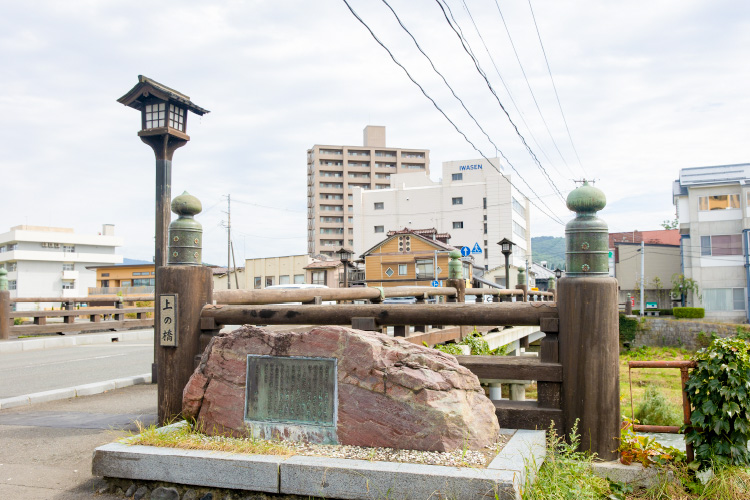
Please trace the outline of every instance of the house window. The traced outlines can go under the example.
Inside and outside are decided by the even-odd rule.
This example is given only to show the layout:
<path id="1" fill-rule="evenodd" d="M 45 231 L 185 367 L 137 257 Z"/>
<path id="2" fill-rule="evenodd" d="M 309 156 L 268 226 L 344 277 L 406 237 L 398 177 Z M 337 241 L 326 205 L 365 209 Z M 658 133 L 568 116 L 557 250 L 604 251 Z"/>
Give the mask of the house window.
<path id="1" fill-rule="evenodd" d="M 279 284 L 282 285 L 290 284 L 290 276 L 288 275 L 283 275 L 279 277 Z"/>
<path id="2" fill-rule="evenodd" d="M 7 251 L 13 251 L 17 250 L 17 243 L 7 244 Z"/>
<path id="3" fill-rule="evenodd" d="M 261 276 L 258 276 L 254 277 L 254 288 L 256 289 L 260 289 L 262 286 L 262 278 Z"/>
<path id="4" fill-rule="evenodd" d="M 73 271 L 74 269 L 74 264 L 72 263 L 63 263 L 62 266 L 62 270 L 65 271 Z"/>
<path id="5" fill-rule="evenodd" d="M 131 281 L 129 280 L 122 280 L 121 282 L 121 286 L 124 287 L 130 287 L 131 285 Z"/>
<path id="6" fill-rule="evenodd" d="M 465 226 L 463 226 L 463 221 L 454 221 L 452 224 L 452 228 L 455 229 L 461 229 Z"/>
<path id="7" fill-rule="evenodd" d="M 274 284 L 274 277 L 272 276 L 267 276 L 265 279 L 265 287 L 273 286 Z"/>
<path id="8" fill-rule="evenodd" d="M 415 261 L 416 267 L 416 277 L 423 279 L 429 279 L 433 277 L 434 273 L 434 267 L 432 259 L 419 259 Z"/>
<path id="9" fill-rule="evenodd" d="M 483 209 L 487 209 L 487 198 L 485 198 L 487 197 L 483 198 Z"/>
<path id="10" fill-rule="evenodd" d="M 305 279 L 304 274 L 296 274 L 298 275 L 294 275 L 294 283 L 297 284 L 303 284 L 305 283 Z"/>
<path id="11" fill-rule="evenodd" d="M 744 290 L 741 288 L 718 288 L 714 289 L 703 289 L 703 305 L 707 311 L 721 311 L 744 310 Z"/>
<path id="12" fill-rule="evenodd" d="M 705 196 L 699 198 L 699 210 L 703 211 L 731 209 L 740 208 L 739 194 L 731 194 L 727 195 Z"/>
<path id="13" fill-rule="evenodd" d="M 405 264 L 399 264 L 398 267 L 398 274 L 402 276 L 407 274 L 407 265 Z"/>
<path id="14" fill-rule="evenodd" d="M 8 289 L 11 290 L 16 290 L 17 288 L 17 280 L 9 280 L 8 283 Z"/>
<path id="15" fill-rule="evenodd" d="M 133 280 L 133 286 L 155 286 L 155 279 L 153 278 L 139 278 Z"/>
<path id="16" fill-rule="evenodd" d="M 701 256 L 719 256 L 742 255 L 742 246 L 741 235 L 737 234 L 732 235 L 723 235 L 701 236 Z"/>
<path id="17" fill-rule="evenodd" d="M 6 270 L 6 271 L 11 272 L 13 272 L 17 270 L 17 262 L 9 262 L 5 264 Z"/>
<path id="18" fill-rule="evenodd" d="M 483 230 L 484 234 L 487 234 L 488 230 L 487 232 L 487 227 L 488 227 L 486 222 L 485 221 Z"/>
<path id="19" fill-rule="evenodd" d="M 512 206 L 514 210 L 517 213 L 521 216 L 525 218 L 526 214 L 525 208 L 514 198 L 512 198 Z"/>
<path id="20" fill-rule="evenodd" d="M 463 203 L 463 198 L 461 197 L 453 197 L 452 200 L 452 205 L 462 205 Z"/>
<path id="21" fill-rule="evenodd" d="M 524 239 L 526 238 L 526 231 L 524 227 L 517 223 L 517 222 L 513 221 L 513 232 L 517 235 Z"/>
<path id="22" fill-rule="evenodd" d="M 375 202 L 374 205 L 374 210 L 383 210 L 384 208 L 384 202 Z"/>
<path id="23" fill-rule="evenodd" d="M 326 285 L 326 273 L 325 269 L 320 271 L 312 271 L 311 276 L 312 280 L 312 284 L 322 285 Z"/>
<path id="24" fill-rule="evenodd" d="M 63 245 L 63 251 L 66 252 L 71 253 L 75 252 L 75 246 L 73 246 Z"/>
<path id="25" fill-rule="evenodd" d="M 110 273 L 102 273 L 101 276 L 104 277 L 109 277 L 110 275 Z"/>
<path id="26" fill-rule="evenodd" d="M 462 179 L 462 173 L 453 173 L 451 176 L 451 180 L 454 181 L 461 181 Z"/>
<path id="27" fill-rule="evenodd" d="M 75 289 L 75 282 L 73 281 L 63 281 L 62 284 L 62 289 L 65 290 L 70 290 Z"/>
<path id="28" fill-rule="evenodd" d="M 381 226 L 374 226 L 374 232 L 377 233 L 383 233 L 384 231 L 384 226 L 380 225 Z"/>
<path id="29" fill-rule="evenodd" d="M 393 268 L 388 267 L 385 272 L 386 276 L 390 278 L 394 273 L 395 272 L 391 269 Z"/>

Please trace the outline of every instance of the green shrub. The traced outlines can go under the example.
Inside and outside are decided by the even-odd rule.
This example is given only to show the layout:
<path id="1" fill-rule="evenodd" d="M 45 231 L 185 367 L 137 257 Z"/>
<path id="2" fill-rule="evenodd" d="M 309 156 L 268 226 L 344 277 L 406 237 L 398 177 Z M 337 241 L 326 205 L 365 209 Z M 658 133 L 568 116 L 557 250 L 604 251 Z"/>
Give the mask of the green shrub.
<path id="1" fill-rule="evenodd" d="M 656 387 L 649 385 L 646 389 L 643 401 L 640 402 L 635 412 L 635 418 L 645 425 L 674 426 L 678 426 L 682 423 L 680 414 L 675 408 L 671 406 L 664 395 L 658 391 Z"/>
<path id="2" fill-rule="evenodd" d="M 674 318 L 705 318 L 705 312 L 704 308 L 686 307 L 677 307 L 673 308 Z"/>
<path id="3" fill-rule="evenodd" d="M 462 355 L 463 353 L 460 346 L 454 343 L 449 343 L 447 344 L 439 344 L 434 346 L 435 349 L 440 351 L 446 353 L 454 355 Z"/>
<path id="4" fill-rule="evenodd" d="M 735 338 L 715 338 L 707 349 L 701 349 L 694 357 L 698 367 L 691 372 L 686 385 L 686 391 L 691 404 L 694 409 L 691 415 L 691 426 L 686 429 L 686 442 L 693 444 L 696 460 L 702 466 L 750 465 L 750 452 L 747 445 L 750 435 L 750 355 L 747 341 Z"/>
<path id="5" fill-rule="evenodd" d="M 635 339 L 635 335 L 639 330 L 639 323 L 638 319 L 628 317 L 623 314 L 619 314 L 619 337 L 621 343 L 627 343 L 631 342 Z"/>

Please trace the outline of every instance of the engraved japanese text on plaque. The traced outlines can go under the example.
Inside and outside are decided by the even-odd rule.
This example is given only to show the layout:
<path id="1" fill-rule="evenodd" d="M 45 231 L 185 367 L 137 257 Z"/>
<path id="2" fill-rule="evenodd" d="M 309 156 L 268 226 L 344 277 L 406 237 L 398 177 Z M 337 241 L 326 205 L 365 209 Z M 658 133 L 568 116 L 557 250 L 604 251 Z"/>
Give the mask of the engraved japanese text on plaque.
<path id="1" fill-rule="evenodd" d="M 177 347 L 177 294 L 161 294 L 159 297 L 159 345 L 165 347 Z"/>
<path id="2" fill-rule="evenodd" d="M 330 435 L 332 431 L 335 440 L 337 400 L 337 359 L 331 358 L 287 357 L 256 355 L 247 355 L 247 376 L 245 410 L 245 419 L 247 423 L 254 422 L 278 429 L 288 426 L 292 426 L 319 434 Z"/>

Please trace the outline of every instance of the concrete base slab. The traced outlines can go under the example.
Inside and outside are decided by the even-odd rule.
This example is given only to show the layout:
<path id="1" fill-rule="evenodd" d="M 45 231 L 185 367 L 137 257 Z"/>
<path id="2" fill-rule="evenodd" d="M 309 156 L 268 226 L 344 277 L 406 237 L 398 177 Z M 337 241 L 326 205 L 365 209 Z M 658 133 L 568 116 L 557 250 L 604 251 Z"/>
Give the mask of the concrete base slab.
<path id="1" fill-rule="evenodd" d="M 664 472 L 654 467 L 647 468 L 640 464 L 625 465 L 617 461 L 611 461 L 609 462 L 596 462 L 592 464 L 592 472 L 597 476 L 614 481 L 625 483 L 638 487 L 648 488 L 666 480 L 671 480 L 674 476 L 668 472 L 665 478 Z"/>
<path id="2" fill-rule="evenodd" d="M 527 474 L 534 474 L 545 458 L 545 431 L 516 431 L 504 448 L 486 469 L 481 469 L 303 456 L 284 457 L 261 455 L 248 455 L 142 446 L 113 443 L 97 448 L 93 460 L 93 474 L 115 478 L 158 481 L 189 485 L 250 491 L 349 499 L 406 498 L 453 498 L 457 499 L 482 498 L 518 499 Z"/>

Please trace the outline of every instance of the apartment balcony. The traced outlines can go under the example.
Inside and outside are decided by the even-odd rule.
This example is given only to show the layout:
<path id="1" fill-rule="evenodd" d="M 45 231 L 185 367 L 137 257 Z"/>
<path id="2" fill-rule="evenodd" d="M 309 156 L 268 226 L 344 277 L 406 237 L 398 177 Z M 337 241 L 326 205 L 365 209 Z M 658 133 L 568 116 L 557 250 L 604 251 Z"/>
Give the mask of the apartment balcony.
<path id="1" fill-rule="evenodd" d="M 74 281 L 79 279 L 79 271 L 71 270 L 63 270 L 62 273 L 62 280 Z"/>

